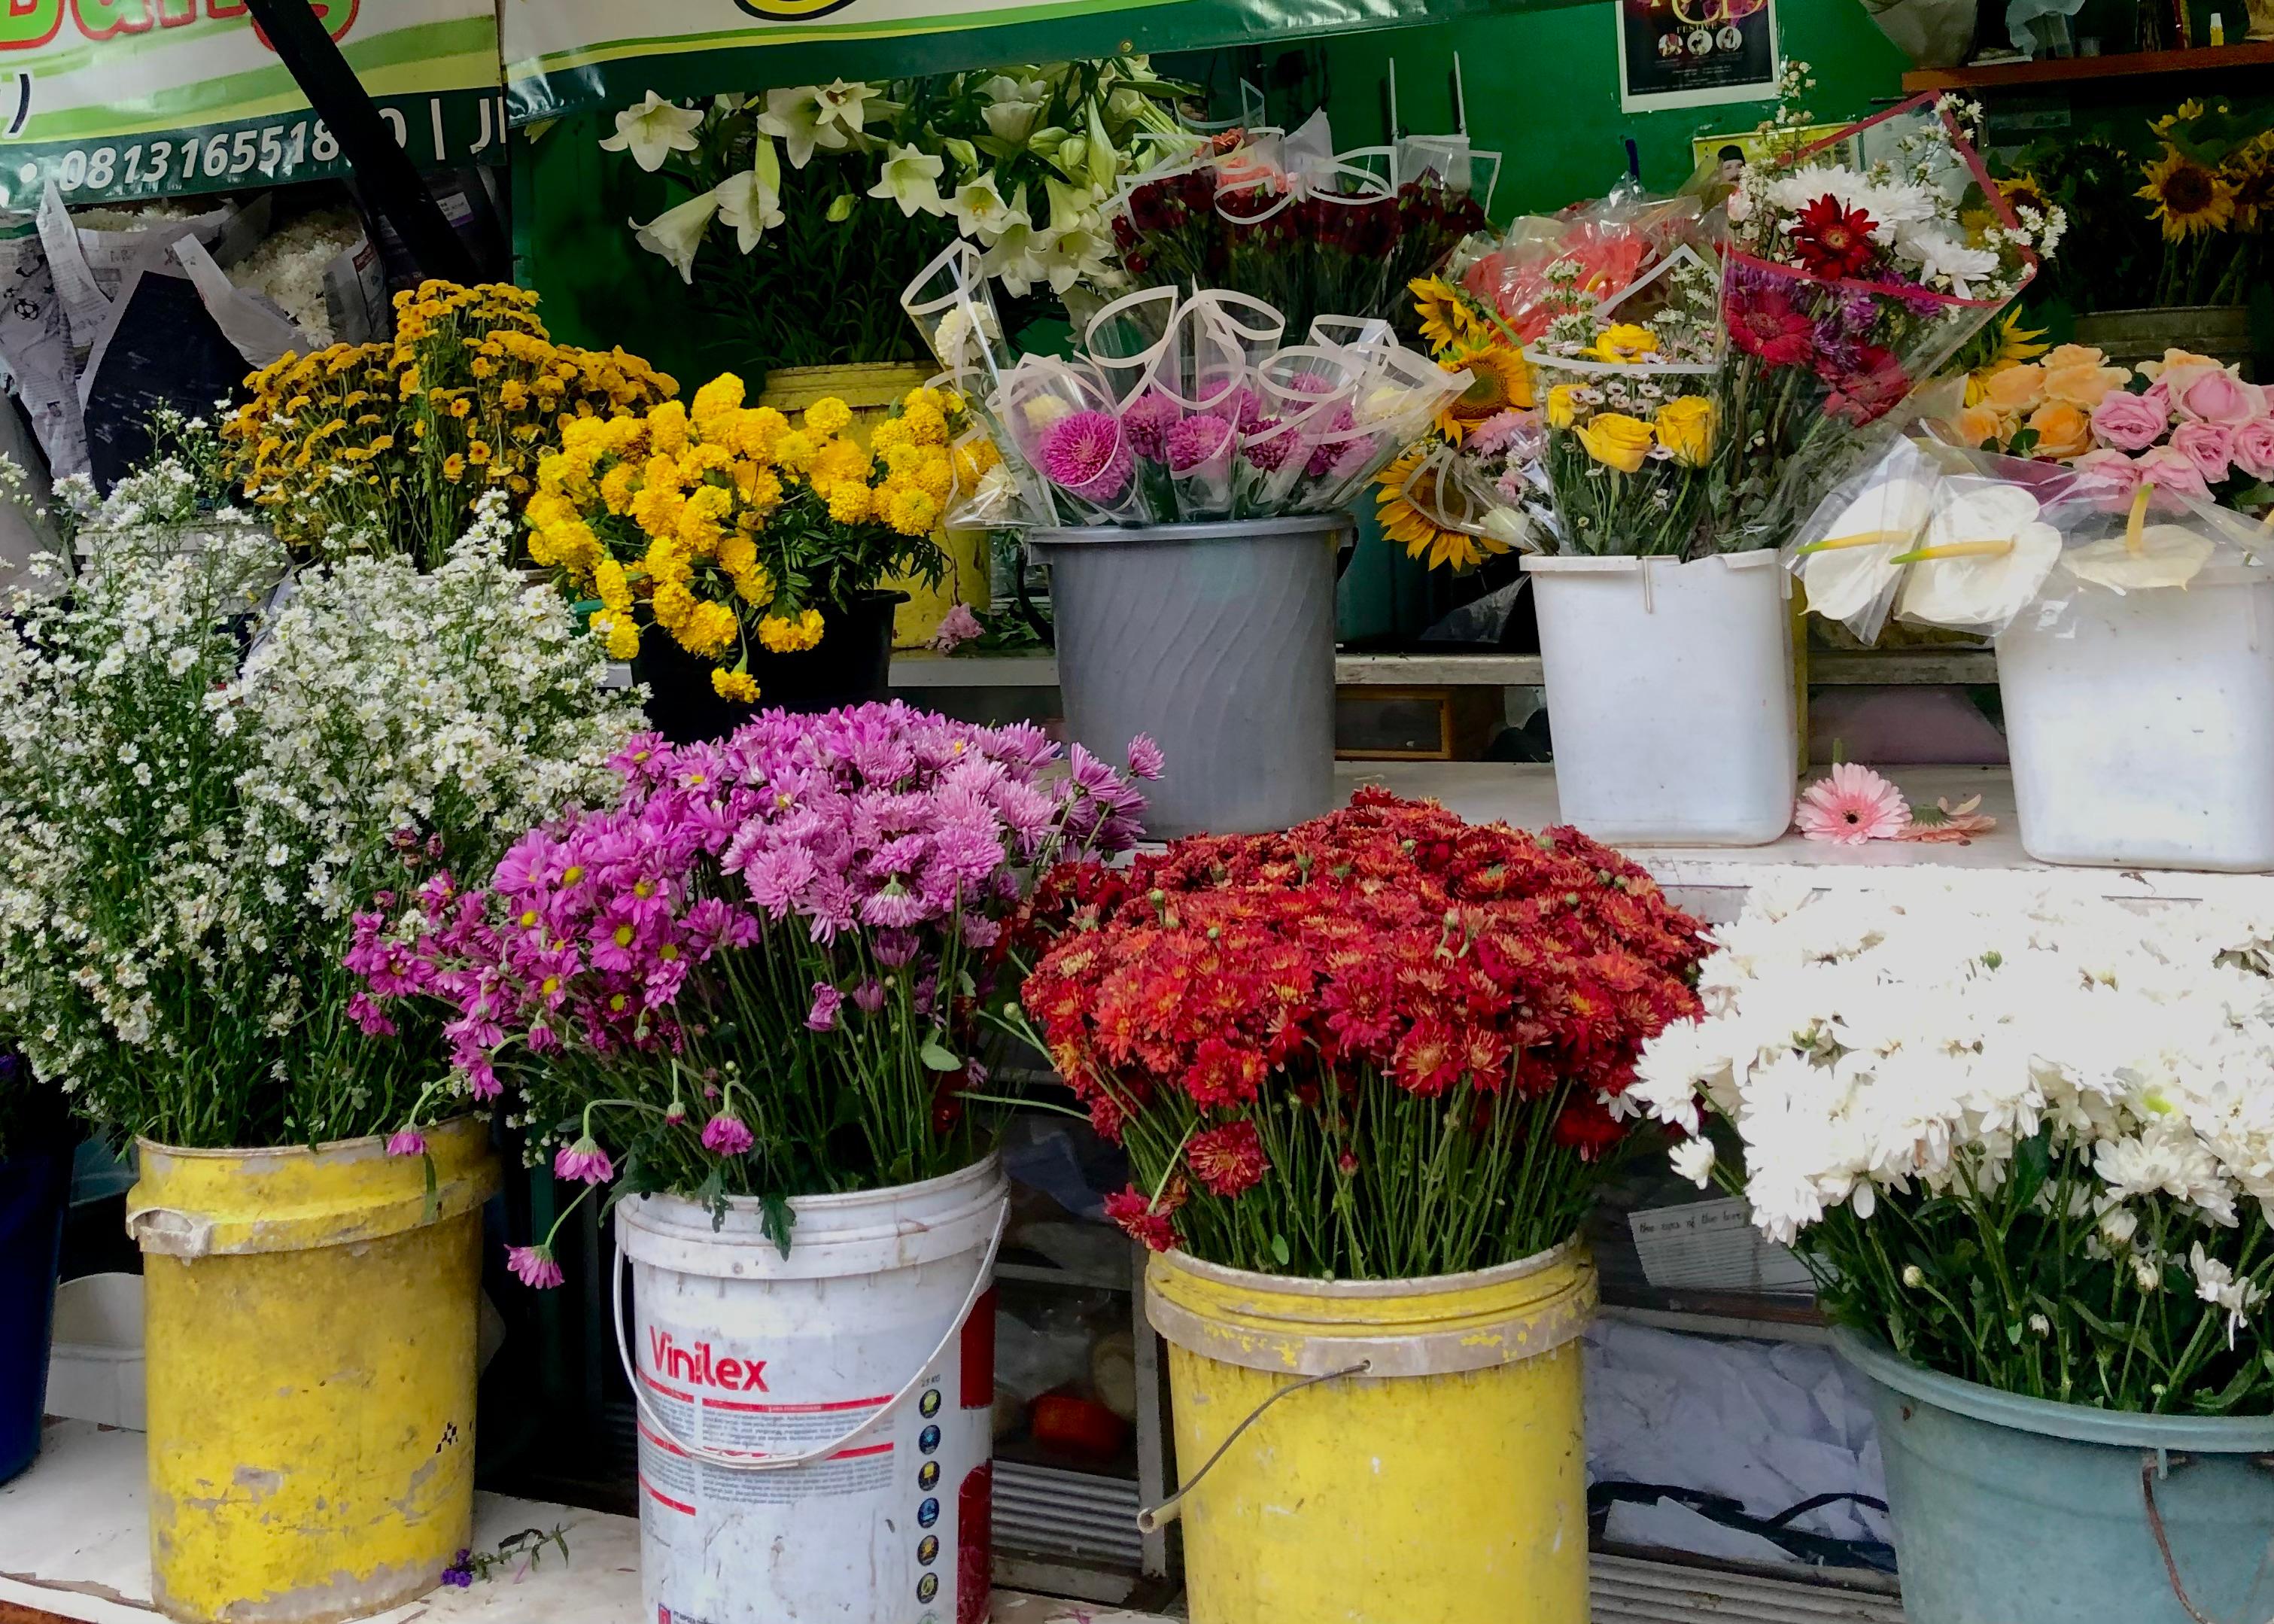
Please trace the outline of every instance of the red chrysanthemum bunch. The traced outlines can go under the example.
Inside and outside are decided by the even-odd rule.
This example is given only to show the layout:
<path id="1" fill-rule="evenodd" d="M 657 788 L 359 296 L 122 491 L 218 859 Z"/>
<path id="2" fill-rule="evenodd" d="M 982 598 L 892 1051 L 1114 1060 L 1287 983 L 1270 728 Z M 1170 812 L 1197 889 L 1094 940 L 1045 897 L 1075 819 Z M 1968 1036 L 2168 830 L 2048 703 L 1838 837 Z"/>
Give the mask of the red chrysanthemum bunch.
<path id="1" fill-rule="evenodd" d="M 1443 1274 L 1507 1261 L 1569 1238 L 1606 1154 L 1623 1136 L 1605 1102 L 1625 1088 L 1643 1041 L 1698 1007 L 1690 982 L 1701 951 L 1698 924 L 1668 903 L 1644 870 L 1575 831 L 1471 825 L 1438 806 L 1367 790 L 1348 809 L 1275 835 L 1189 838 L 1119 871 L 1090 865 L 1058 870 L 1036 896 L 1035 915 L 1052 941 L 1021 994 L 1027 1018 L 1101 1131 L 1127 1146 L 1139 1185 L 1111 1202 L 1113 1215 L 1141 1239 L 1237 1267 L 1359 1278 Z"/>

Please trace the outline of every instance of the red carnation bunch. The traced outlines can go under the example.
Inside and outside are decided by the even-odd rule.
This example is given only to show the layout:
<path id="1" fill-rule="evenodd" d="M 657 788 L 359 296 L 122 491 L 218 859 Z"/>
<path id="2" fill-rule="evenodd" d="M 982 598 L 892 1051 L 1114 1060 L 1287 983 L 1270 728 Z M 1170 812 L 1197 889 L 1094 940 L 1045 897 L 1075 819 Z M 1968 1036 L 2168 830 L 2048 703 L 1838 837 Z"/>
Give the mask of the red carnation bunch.
<path id="1" fill-rule="evenodd" d="M 1111 1214 L 1139 1238 L 1234 1267 L 1347 1278 L 1416 1277 L 1494 1266 L 1568 1239 L 1623 1129 L 1605 1103 L 1626 1088 L 1643 1041 L 1698 1007 L 1690 983 L 1702 948 L 1698 923 L 1671 906 L 1643 870 L 1574 831 L 1470 825 L 1441 807 L 1367 790 L 1348 809 L 1275 835 L 1188 838 L 1124 870 L 1079 865 L 1051 875 L 1029 916 L 1053 940 L 1021 994 L 1027 1018 L 1101 1131 L 1126 1146 L 1139 1184 L 1111 1203 Z"/>

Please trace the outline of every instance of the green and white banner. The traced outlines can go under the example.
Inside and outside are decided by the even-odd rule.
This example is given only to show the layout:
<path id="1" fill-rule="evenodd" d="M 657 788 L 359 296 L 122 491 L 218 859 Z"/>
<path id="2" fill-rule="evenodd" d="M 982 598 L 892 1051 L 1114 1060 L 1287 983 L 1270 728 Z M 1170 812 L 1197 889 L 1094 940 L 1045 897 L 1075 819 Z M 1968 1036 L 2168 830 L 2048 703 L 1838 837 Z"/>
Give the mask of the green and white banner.
<path id="1" fill-rule="evenodd" d="M 1218 48 L 1442 20 L 1465 9 L 1465 0 L 668 0 L 664 5 L 641 5 L 635 0 L 501 0 L 509 119 L 516 126 L 589 108 L 621 109 L 651 89 L 672 100 L 794 86 L 838 78 L 876 80 L 1018 63 Z"/>
<path id="2" fill-rule="evenodd" d="M 50 178 L 71 205 L 215 191 L 346 174 L 340 148 L 239 0 L 5 0 L 0 6 L 0 210 L 32 209 Z M 506 146 L 494 0 L 310 0 L 398 139 L 422 165 L 503 162 Z M 506 0 L 509 5 L 543 6 L 554 0 Z"/>

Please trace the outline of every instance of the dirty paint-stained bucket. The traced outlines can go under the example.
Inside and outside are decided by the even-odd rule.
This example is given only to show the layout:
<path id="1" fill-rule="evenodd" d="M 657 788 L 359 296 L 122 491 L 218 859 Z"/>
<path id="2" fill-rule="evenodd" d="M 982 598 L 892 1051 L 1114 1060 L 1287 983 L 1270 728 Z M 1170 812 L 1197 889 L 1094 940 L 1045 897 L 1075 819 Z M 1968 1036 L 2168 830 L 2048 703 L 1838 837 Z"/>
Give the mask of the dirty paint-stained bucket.
<path id="1" fill-rule="evenodd" d="M 144 1252 L 149 1506 L 154 1599 L 168 1616 L 196 1624 L 328 1624 L 396 1607 L 430 1590 L 471 1536 L 480 1207 L 500 1185 L 485 1124 L 463 1121 L 427 1131 L 434 1184 L 423 1157 L 389 1157 L 378 1138 L 279 1149 L 194 1150 L 139 1143 L 139 1179 L 128 1197 L 127 1226 Z"/>
<path id="2" fill-rule="evenodd" d="M 1153 1258 L 1147 1274 L 1147 1314 L 1169 1346 L 1177 1457 L 1190 1485 L 1180 1507 L 1192 1624 L 1586 1624 L 1589 1605 L 1580 1334 L 1596 1305 L 1595 1272 L 1582 1249 L 1572 1244 L 1504 1267 L 1457 1275 L 1391 1282 L 1328 1282 L 1258 1275 L 1171 1253 Z M 1329 1379 L 1272 1401 L 1308 1377 Z"/>
<path id="3" fill-rule="evenodd" d="M 949 1177 L 872 1192 L 795 1199 L 788 1254 L 766 1236 L 758 1202 L 733 1201 L 720 1223 L 705 1206 L 664 1195 L 628 1199 L 615 1209 L 620 1274 L 627 1260 L 633 1278 L 631 1324 L 625 1326 L 620 1280 L 617 1334 L 638 1401 L 644 1618 L 658 1624 L 982 1624 L 988 1618 L 993 1386 L 992 1264 L 1007 1211 L 1007 1184 L 993 1157 Z"/>
<path id="4" fill-rule="evenodd" d="M 2168 1416 L 2117 1412 L 2007 1394 L 1910 1364 L 1881 1342 L 1836 1329 L 1834 1352 L 1866 1381 L 1884 1460 L 1906 1620 L 1916 1624 L 2257 1624 L 2274 1615 L 2274 1417 Z"/>

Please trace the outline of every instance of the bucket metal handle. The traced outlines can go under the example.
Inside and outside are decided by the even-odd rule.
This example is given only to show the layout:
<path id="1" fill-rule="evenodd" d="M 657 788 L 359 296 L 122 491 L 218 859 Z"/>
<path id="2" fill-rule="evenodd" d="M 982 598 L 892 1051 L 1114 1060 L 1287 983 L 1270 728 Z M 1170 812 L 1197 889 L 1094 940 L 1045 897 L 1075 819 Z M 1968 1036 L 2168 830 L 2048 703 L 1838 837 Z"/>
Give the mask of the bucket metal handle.
<path id="1" fill-rule="evenodd" d="M 2142 1458 L 2141 1484 L 2147 1519 L 2174 1596 L 2193 1624 L 2218 1624 L 2195 1605 L 2184 1586 L 2156 1498 L 2155 1481 L 2160 1476 L 2167 1476 L 2171 1467 L 2189 1464 L 2189 1456 L 2161 1449 L 2144 1452 Z M 2258 1456 L 2252 1462 L 2263 1468 L 2274 1467 L 2274 1457 Z"/>
<path id="2" fill-rule="evenodd" d="M 192 1259 L 205 1258 L 211 1251 L 216 1227 L 211 1216 L 164 1207 L 135 1207 L 127 1214 L 125 1226 L 128 1236 L 145 1252 Z"/>
<path id="3" fill-rule="evenodd" d="M 1345 1368 L 1307 1377 L 1277 1390 L 1254 1409 L 1224 1440 L 1205 1463 L 1167 1500 L 1138 1512 L 1136 1521 L 1141 1532 L 1150 1535 L 1179 1518 L 1183 1503 L 1244 1433 L 1269 1409 L 1284 1398 L 1324 1382 L 1366 1374 L 1371 1369 L 1371 1360 L 1361 1360 Z"/>
<path id="4" fill-rule="evenodd" d="M 992 1282 L 993 1267 L 1008 1224 L 1011 1199 L 1006 1192 L 1001 1200 L 983 1260 L 960 1309 L 931 1353 L 920 1363 L 907 1381 L 879 1407 L 835 1439 L 802 1453 L 787 1455 L 755 1455 L 749 1453 L 715 1450 L 679 1437 L 649 1403 L 628 1341 L 623 1308 L 626 1255 L 619 1245 L 614 1274 L 613 1317 L 619 1355 L 641 1418 L 669 1444 L 691 1458 L 733 1470 L 758 1472 L 798 1469 L 828 1458 L 846 1448 L 884 1420 L 916 1391 L 929 1372 L 957 1340 Z"/>

